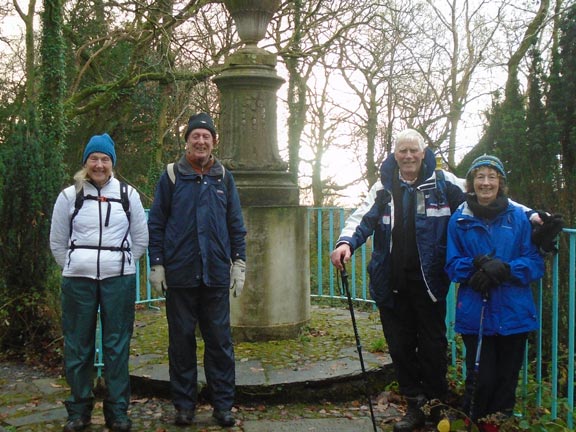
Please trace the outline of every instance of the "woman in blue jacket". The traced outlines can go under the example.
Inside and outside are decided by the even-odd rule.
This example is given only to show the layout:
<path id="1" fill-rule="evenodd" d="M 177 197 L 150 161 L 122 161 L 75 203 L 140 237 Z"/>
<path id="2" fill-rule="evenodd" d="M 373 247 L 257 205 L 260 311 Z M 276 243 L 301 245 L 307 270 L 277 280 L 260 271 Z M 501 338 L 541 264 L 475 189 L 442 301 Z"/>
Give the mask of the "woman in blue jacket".
<path id="1" fill-rule="evenodd" d="M 537 329 L 538 318 L 530 287 L 530 283 L 542 277 L 544 270 L 544 261 L 531 241 L 531 225 L 523 210 L 511 204 L 507 198 L 506 175 L 502 162 L 494 156 L 484 155 L 474 160 L 466 176 L 467 199 L 450 218 L 448 230 L 446 270 L 451 280 L 459 283 L 455 329 L 462 336 L 466 349 L 466 363 L 468 372 L 464 402 L 464 409 L 475 423 L 479 418 L 482 431 L 498 431 L 498 426 L 485 418 L 491 414 L 512 415 L 515 403 L 515 393 L 528 333 Z M 482 336 L 481 353 L 478 364 L 476 356 L 479 336 Z"/>

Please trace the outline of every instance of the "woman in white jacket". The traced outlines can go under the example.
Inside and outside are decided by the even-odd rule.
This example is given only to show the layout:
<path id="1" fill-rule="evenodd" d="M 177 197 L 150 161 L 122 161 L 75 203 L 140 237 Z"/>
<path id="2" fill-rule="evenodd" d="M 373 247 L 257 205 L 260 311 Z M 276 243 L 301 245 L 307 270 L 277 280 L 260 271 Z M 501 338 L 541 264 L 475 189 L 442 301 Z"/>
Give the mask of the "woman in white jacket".
<path id="1" fill-rule="evenodd" d="M 53 211 L 50 238 L 50 246 L 55 259 L 62 269 L 62 326 L 64 338 L 65 374 L 72 393 L 65 403 L 68 413 L 68 419 L 63 432 L 80 431 L 89 426 L 94 405 L 94 356 L 97 313 L 100 307 L 102 329 L 104 376 L 108 392 L 103 405 L 106 426 L 114 431 L 130 431 L 131 423 L 127 413 L 130 400 L 130 390 L 128 365 L 134 317 L 136 261 L 142 256 L 148 246 L 148 232 L 145 212 L 138 193 L 131 187 L 114 178 L 112 169 L 116 162 L 114 143 L 108 134 L 92 136 L 83 153 L 83 168 L 74 176 L 75 184 L 64 189 L 58 196 Z"/>

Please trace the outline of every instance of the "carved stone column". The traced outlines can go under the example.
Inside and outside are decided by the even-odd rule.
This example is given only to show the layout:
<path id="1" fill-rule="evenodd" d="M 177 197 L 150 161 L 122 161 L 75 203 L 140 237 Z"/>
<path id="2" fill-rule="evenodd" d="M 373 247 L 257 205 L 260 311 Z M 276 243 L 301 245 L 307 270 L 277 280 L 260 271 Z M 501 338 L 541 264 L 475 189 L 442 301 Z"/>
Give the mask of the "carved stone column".
<path id="1" fill-rule="evenodd" d="M 267 26 L 280 4 L 280 0 L 223 0 L 235 22 L 244 46 L 226 59 L 226 68 L 214 80 L 220 92 L 219 157 L 232 172 L 237 183 L 248 230 L 247 243 L 247 276 L 245 289 L 241 297 L 231 299 L 233 332 L 236 340 L 263 340 L 296 336 L 310 317 L 309 253 L 306 208 L 299 206 L 298 188 L 287 171 L 287 164 L 279 155 L 277 139 L 277 91 L 285 81 L 276 74 L 277 55 L 256 46 L 265 35 Z"/>

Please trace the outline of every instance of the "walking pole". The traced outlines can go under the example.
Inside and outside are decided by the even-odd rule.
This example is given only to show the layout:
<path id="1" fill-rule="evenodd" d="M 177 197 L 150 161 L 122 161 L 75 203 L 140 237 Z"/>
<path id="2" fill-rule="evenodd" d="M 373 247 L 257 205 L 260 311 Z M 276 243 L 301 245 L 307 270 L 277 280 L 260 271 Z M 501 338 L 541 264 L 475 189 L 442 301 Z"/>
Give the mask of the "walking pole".
<path id="1" fill-rule="evenodd" d="M 483 325 L 485 310 L 487 305 L 488 297 L 486 294 L 483 294 L 478 334 L 478 338 L 475 359 L 472 381 L 471 390 L 471 396 L 469 412 L 470 422 L 468 427 L 468 431 L 470 431 L 473 422 L 475 422 L 476 397 L 480 363 L 480 359 L 482 347 L 483 329 Z"/>
<path id="2" fill-rule="evenodd" d="M 362 352 L 362 347 L 356 323 L 355 315 L 350 291 L 348 283 L 348 276 L 343 262 L 342 260 L 341 280 L 346 293 L 349 308 L 354 331 L 357 350 L 359 356 L 364 384 L 364 392 L 368 401 L 372 423 L 374 432 L 377 432 L 376 422 L 371 398 L 368 391 L 368 381 L 365 367 Z"/>

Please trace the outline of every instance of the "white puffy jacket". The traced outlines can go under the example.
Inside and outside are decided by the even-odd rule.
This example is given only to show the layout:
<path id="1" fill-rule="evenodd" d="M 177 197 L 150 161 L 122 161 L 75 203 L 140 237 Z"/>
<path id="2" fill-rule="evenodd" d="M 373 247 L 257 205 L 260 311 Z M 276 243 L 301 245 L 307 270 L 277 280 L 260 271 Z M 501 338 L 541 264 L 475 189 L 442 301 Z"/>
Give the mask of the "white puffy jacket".
<path id="1" fill-rule="evenodd" d="M 57 262 L 63 269 L 62 275 L 68 277 L 85 277 L 99 280 L 122 275 L 122 269 L 125 275 L 136 273 L 135 262 L 142 256 L 148 245 L 148 230 L 145 212 L 138 193 L 128 185 L 128 193 L 131 217 L 130 224 L 121 203 L 113 201 L 85 199 L 81 208 L 72 221 L 72 232 L 70 232 L 70 224 L 75 208 L 76 193 L 74 185 L 64 189 L 59 195 L 53 208 L 50 236 L 50 248 Z M 120 199 L 120 182 L 112 177 L 100 190 L 88 182 L 84 182 L 84 196 L 88 195 Z M 125 236 L 131 251 L 99 249 L 101 247 L 121 247 Z M 88 246 L 93 248 L 71 248 L 72 241 L 76 245 Z"/>

